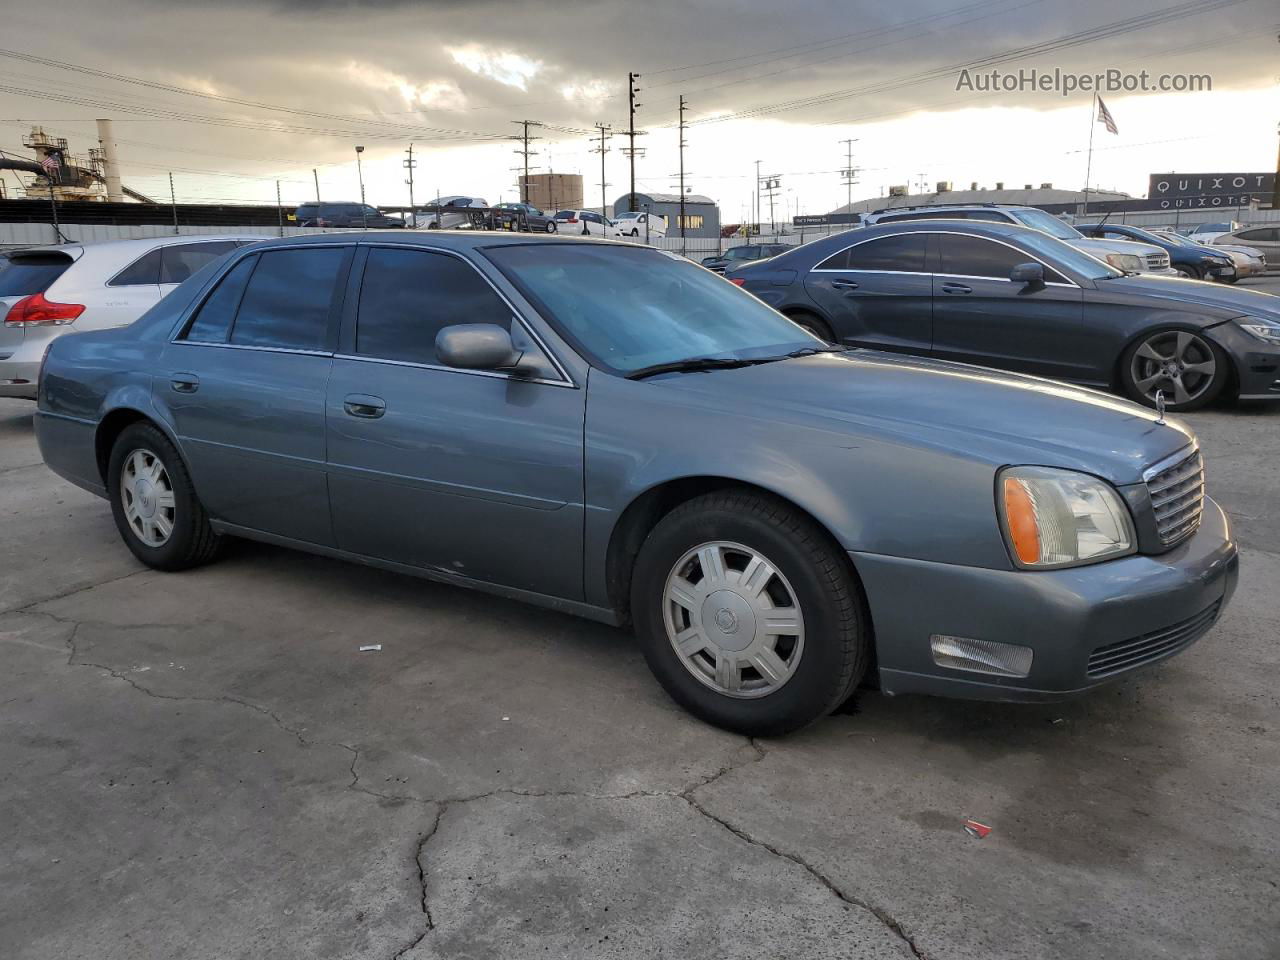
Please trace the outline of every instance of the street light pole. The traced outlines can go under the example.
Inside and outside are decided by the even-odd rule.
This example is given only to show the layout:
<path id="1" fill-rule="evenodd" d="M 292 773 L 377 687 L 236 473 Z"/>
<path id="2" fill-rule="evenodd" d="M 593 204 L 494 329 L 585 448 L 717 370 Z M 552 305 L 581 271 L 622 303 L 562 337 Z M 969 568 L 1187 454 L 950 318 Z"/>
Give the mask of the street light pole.
<path id="1" fill-rule="evenodd" d="M 361 202 L 361 209 L 362 225 L 364 230 L 368 230 L 367 219 L 367 215 L 365 207 L 365 190 L 363 182 L 361 156 L 365 148 L 361 145 L 356 145 L 355 148 L 357 163 Z"/>

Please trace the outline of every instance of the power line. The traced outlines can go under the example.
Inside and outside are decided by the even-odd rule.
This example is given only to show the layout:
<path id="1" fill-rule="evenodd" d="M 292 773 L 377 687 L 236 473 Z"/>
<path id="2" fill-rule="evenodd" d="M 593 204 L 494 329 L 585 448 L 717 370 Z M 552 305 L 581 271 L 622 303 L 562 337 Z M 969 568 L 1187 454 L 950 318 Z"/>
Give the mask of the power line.
<path id="1" fill-rule="evenodd" d="M 541 127 L 541 123 L 536 120 L 511 121 L 522 127 L 521 135 L 508 138 L 522 141 L 522 148 L 513 152 L 523 157 L 523 176 L 520 182 L 520 198 L 522 203 L 528 203 L 528 189 L 530 174 L 529 160 L 530 156 L 537 155 L 537 151 L 532 151 L 529 147 L 531 140 L 537 140 L 542 138 L 530 135 L 529 130 L 530 126 Z"/>

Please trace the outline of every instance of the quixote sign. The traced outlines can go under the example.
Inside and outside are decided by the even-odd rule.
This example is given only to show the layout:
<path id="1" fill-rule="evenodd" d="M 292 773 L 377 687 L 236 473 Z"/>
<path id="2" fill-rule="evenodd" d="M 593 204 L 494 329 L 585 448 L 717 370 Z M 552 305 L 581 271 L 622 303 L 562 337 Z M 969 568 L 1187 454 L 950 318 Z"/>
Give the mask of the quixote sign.
<path id="1" fill-rule="evenodd" d="M 1163 206 L 1191 207 L 1202 206 L 1231 206 L 1247 204 L 1251 199 L 1265 199 L 1271 195 L 1275 182 L 1275 173 L 1213 173 L 1177 174 L 1150 174 L 1148 197 L 1151 201 L 1168 200 L 1198 201 L 1219 198 L 1216 202 L 1171 203 Z"/>

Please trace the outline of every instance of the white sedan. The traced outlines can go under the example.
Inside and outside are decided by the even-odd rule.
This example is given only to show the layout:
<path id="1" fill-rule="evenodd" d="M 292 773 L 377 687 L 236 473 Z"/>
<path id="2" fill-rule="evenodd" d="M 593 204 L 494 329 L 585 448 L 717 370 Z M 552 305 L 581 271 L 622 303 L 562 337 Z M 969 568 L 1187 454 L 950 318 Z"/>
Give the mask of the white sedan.
<path id="1" fill-rule="evenodd" d="M 666 238 L 668 226 L 666 218 L 659 215 L 640 211 L 634 212 L 623 212 L 616 214 L 616 224 L 622 236 L 634 238 L 661 239 Z"/>
<path id="2" fill-rule="evenodd" d="M 136 239 L 86 244 L 66 244 L 19 249 L 0 256 L 0 397 L 36 398 L 38 371 L 48 346 L 57 337 L 68 332 L 104 329 L 129 325 L 194 272 L 237 247 L 263 239 L 255 236 L 175 236 L 160 238 Z"/>
<path id="3" fill-rule="evenodd" d="M 572 209 L 557 211 L 554 216 L 557 223 L 557 232 L 561 234 L 592 236 L 615 238 L 623 235 L 615 221 L 589 210 Z"/>

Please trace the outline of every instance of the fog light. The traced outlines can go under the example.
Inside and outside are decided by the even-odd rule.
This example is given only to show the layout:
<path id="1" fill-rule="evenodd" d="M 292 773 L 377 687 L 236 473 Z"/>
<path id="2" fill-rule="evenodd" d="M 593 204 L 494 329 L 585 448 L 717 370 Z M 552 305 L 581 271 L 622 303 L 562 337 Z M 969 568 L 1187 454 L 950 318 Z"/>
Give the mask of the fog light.
<path id="1" fill-rule="evenodd" d="M 1034 650 L 1029 647 L 992 641 L 943 635 L 931 635 L 930 642 L 934 662 L 940 666 L 972 672 L 1012 677 L 1028 677 L 1031 668 Z"/>

